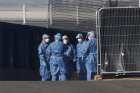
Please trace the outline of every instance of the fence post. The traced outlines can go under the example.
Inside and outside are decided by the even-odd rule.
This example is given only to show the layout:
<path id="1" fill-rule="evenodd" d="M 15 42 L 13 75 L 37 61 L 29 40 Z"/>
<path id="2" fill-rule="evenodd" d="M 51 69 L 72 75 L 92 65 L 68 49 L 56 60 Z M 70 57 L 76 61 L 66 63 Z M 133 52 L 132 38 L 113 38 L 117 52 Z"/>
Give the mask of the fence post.
<path id="1" fill-rule="evenodd" d="M 99 48 L 98 43 L 99 45 L 98 40 L 99 42 L 98 29 L 98 11 L 96 11 L 96 34 L 97 38 L 96 36 L 97 40 L 97 75 L 99 75 L 99 70 L 98 66 L 99 62 L 99 58 L 98 53 L 99 55 L 98 51 L 99 53 Z"/>

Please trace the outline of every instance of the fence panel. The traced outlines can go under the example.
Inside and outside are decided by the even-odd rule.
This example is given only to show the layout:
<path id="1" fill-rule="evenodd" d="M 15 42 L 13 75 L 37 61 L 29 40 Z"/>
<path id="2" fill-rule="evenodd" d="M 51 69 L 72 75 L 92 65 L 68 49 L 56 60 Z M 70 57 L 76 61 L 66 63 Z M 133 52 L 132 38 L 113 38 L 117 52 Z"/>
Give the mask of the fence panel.
<path id="1" fill-rule="evenodd" d="M 99 49 L 100 47 L 99 54 L 100 54 L 99 59 L 100 59 L 99 62 L 101 65 L 99 71 L 102 73 L 100 74 L 111 73 L 140 73 L 140 8 L 104 8 L 99 11 L 98 26 L 97 24 L 99 35 L 98 34 L 99 42 Z"/>

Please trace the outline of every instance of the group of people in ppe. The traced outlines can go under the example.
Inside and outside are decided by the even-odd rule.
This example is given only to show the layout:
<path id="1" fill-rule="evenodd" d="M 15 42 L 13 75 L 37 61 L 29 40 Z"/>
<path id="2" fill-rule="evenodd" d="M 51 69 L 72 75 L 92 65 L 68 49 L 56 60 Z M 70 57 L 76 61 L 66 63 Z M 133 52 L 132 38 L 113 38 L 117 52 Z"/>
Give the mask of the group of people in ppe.
<path id="1" fill-rule="evenodd" d="M 96 43 L 95 32 L 93 31 L 91 31 L 87 33 L 87 40 L 85 40 L 83 35 L 82 34 L 82 33 L 77 34 L 76 38 L 78 42 L 76 46 L 75 47 L 71 44 L 68 36 L 66 35 L 63 36 L 59 33 L 58 32 L 55 36 L 54 34 L 54 41 L 52 42 L 50 42 L 50 36 L 46 34 L 43 34 L 42 38 L 42 42 L 40 44 L 38 48 L 38 52 L 40 61 L 40 72 L 41 80 L 43 81 L 50 80 L 54 81 L 59 80 L 63 81 L 66 80 L 70 80 L 72 75 L 75 72 L 76 72 L 78 79 L 81 80 L 92 80 L 94 76 L 96 73 L 97 61 L 96 63 L 97 53 L 97 47 Z M 74 69 L 74 67 L 76 67 L 76 71 Z"/>

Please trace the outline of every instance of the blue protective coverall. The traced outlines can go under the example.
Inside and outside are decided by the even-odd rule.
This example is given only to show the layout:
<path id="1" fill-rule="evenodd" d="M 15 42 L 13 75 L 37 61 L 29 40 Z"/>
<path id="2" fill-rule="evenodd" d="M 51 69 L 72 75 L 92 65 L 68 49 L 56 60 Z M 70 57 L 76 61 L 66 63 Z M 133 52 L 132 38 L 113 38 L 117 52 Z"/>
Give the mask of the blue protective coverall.
<path id="1" fill-rule="evenodd" d="M 49 44 L 46 43 L 42 41 L 38 48 L 38 52 L 40 63 L 40 74 L 42 81 L 49 80 L 50 80 L 50 76 L 51 78 L 50 73 L 50 69 L 47 56 L 46 55 L 46 50 Z"/>
<path id="2" fill-rule="evenodd" d="M 66 75 L 68 80 L 71 79 L 72 75 L 74 71 L 74 67 L 75 55 L 75 50 L 72 44 L 65 44 L 64 47 L 64 59 L 66 66 Z"/>
<path id="3" fill-rule="evenodd" d="M 52 81 L 61 80 L 66 80 L 66 70 L 64 60 L 64 44 L 60 41 L 56 41 L 52 42 L 49 46 L 48 45 L 47 52 L 50 57 L 50 62 L 49 60 L 50 65 L 50 69 L 52 77 Z"/>
<path id="4" fill-rule="evenodd" d="M 87 76 L 87 80 L 91 80 L 96 72 L 97 66 L 97 43 L 96 38 L 94 38 L 92 39 L 87 41 L 87 43 L 85 53 L 84 55 L 86 56 L 85 64 L 86 68 Z"/>
<path id="5" fill-rule="evenodd" d="M 84 41 L 82 42 L 77 44 L 76 49 L 76 67 L 78 76 L 80 80 L 85 80 L 86 79 L 86 75 L 85 72 L 86 74 L 85 61 L 85 56 L 84 56 L 86 45 L 86 41 Z"/>

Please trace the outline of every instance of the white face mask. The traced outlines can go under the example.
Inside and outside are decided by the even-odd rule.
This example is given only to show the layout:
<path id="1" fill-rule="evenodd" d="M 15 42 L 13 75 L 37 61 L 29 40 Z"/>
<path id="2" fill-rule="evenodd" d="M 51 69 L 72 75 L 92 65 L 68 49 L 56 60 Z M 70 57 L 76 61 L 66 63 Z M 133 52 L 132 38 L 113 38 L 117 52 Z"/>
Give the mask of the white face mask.
<path id="1" fill-rule="evenodd" d="M 89 36 L 88 39 L 89 40 L 93 39 Z"/>
<path id="2" fill-rule="evenodd" d="M 88 36 L 88 40 L 94 39 L 94 36 Z"/>
<path id="3" fill-rule="evenodd" d="M 47 43 L 51 40 L 49 39 L 48 39 L 43 40 Z"/>
<path id="4" fill-rule="evenodd" d="M 80 37 L 78 40 L 79 44 L 80 43 L 83 41 Z"/>
<path id="5" fill-rule="evenodd" d="M 64 38 L 63 42 L 64 44 L 68 44 L 68 40 L 65 40 Z"/>

